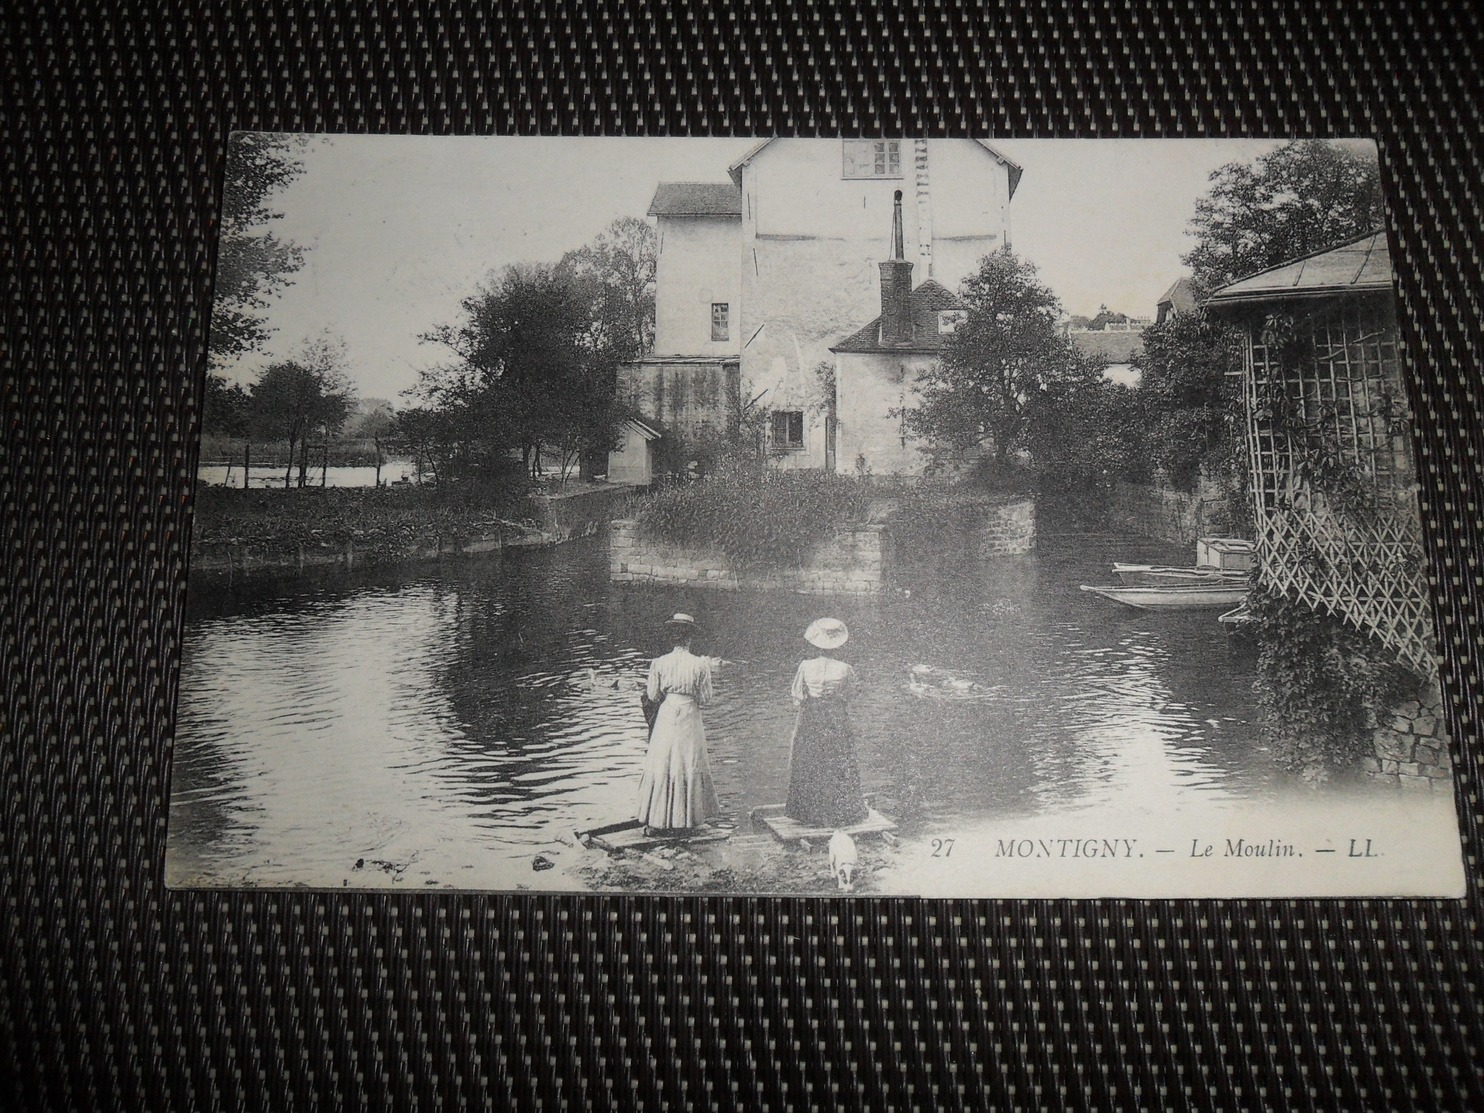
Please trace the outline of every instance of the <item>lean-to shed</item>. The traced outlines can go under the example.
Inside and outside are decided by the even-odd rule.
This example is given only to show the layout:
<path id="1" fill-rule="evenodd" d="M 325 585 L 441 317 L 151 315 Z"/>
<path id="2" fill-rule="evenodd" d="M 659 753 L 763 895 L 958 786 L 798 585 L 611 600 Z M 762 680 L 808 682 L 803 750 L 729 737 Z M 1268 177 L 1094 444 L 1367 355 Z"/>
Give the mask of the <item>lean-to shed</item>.
<path id="1" fill-rule="evenodd" d="M 1409 410 L 1399 350 L 1391 262 L 1384 234 L 1377 233 L 1233 282 L 1210 295 L 1208 310 L 1238 325 L 1261 580 L 1270 587 L 1350 623 L 1425 675 L 1434 671 L 1434 635 L 1426 580 Z"/>

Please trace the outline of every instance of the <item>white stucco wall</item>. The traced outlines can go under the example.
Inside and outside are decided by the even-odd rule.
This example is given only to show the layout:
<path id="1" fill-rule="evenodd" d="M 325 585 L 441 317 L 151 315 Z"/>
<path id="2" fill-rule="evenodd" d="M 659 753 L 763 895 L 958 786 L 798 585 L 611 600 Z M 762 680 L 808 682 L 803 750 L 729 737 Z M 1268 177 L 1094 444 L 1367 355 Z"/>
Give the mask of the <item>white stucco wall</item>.
<path id="1" fill-rule="evenodd" d="M 656 225 L 659 248 L 657 260 L 655 355 L 663 356 L 690 355 L 722 356 L 736 354 L 739 348 L 739 298 L 740 223 L 737 218 L 686 217 L 680 218 L 660 217 Z M 711 340 L 711 303 L 728 302 L 731 314 L 730 337 L 722 341 Z"/>
<path id="2" fill-rule="evenodd" d="M 915 406 L 918 398 L 913 386 L 918 373 L 933 363 L 930 356 L 908 354 L 842 353 L 837 355 L 838 444 L 837 471 L 853 474 L 862 462 L 874 476 L 920 476 L 929 461 L 917 439 L 907 438 L 904 446 L 901 418 L 890 414 L 891 410 Z"/>
<path id="3" fill-rule="evenodd" d="M 932 276 L 952 291 L 985 254 L 1004 244 L 1009 197 L 1008 170 L 971 140 L 926 141 L 928 198 L 919 200 L 914 141 L 902 140 L 902 178 L 844 179 L 841 141 L 783 139 L 772 142 L 742 168 L 740 364 L 745 400 L 766 392 L 761 405 L 773 409 L 806 411 L 806 448 L 784 464 L 819 467 L 825 464 L 825 420 L 809 408 L 817 399 L 815 368 L 821 362 L 834 362 L 828 348 L 880 314 L 879 263 L 889 256 L 893 191 L 902 190 L 905 254 L 914 264 L 913 287 L 929 278 L 929 255 L 918 250 L 929 240 Z M 856 451 L 846 452 L 843 430 L 836 468 L 852 469 Z"/>
<path id="4" fill-rule="evenodd" d="M 622 441 L 619 446 L 608 454 L 608 482 L 613 483 L 625 483 L 646 486 L 653 482 L 653 445 L 638 428 L 626 423 L 621 434 Z"/>

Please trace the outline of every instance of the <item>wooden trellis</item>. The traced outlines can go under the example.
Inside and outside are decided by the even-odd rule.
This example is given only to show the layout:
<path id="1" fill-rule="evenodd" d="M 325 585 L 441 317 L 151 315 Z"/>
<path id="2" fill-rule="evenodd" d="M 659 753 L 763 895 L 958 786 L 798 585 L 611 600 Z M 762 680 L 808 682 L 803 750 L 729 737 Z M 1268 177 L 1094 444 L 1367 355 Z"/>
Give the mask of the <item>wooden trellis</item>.
<path id="1" fill-rule="evenodd" d="M 1369 634 L 1406 664 L 1428 673 L 1434 668 L 1434 635 L 1427 590 L 1418 498 L 1395 320 L 1388 297 L 1355 297 L 1273 309 L 1246 321 L 1243 368 L 1260 578 L 1271 588 L 1334 615 Z"/>

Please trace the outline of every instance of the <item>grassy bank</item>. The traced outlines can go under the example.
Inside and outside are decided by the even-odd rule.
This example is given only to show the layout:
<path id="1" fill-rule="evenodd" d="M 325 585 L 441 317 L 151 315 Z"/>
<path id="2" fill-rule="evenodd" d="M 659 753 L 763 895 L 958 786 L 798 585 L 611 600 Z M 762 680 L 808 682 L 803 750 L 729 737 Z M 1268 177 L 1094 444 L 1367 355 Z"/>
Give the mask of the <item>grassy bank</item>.
<path id="1" fill-rule="evenodd" d="M 203 486 L 196 494 L 192 547 L 197 553 L 217 547 L 247 547 L 271 551 L 354 547 L 359 556 L 393 558 L 412 551 L 431 539 L 492 538 L 513 539 L 536 533 L 535 509 L 524 493 L 501 490 L 490 492 L 409 487 L 394 488 L 251 490 Z"/>

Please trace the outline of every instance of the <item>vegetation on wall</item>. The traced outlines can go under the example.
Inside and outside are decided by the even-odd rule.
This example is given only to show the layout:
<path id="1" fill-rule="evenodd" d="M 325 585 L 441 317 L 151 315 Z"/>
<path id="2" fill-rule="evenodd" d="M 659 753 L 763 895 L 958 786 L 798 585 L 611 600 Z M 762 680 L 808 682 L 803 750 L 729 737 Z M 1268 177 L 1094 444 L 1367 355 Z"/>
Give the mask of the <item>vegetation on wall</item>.
<path id="1" fill-rule="evenodd" d="M 870 487 L 859 479 L 816 471 L 783 471 L 733 458 L 697 482 L 666 487 L 640 501 L 636 515 L 642 537 L 686 547 L 717 548 L 738 568 L 785 568 L 802 565 L 811 550 L 844 525 L 865 521 L 869 511 Z"/>
<path id="2" fill-rule="evenodd" d="M 1306 139 L 1288 143 L 1249 163 L 1228 163 L 1212 173 L 1210 190 L 1199 200 L 1188 230 L 1197 245 L 1183 258 L 1201 295 L 1249 274 L 1355 239 L 1381 225 L 1379 169 L 1370 146 Z M 1141 338 L 1140 383 L 1126 401 L 1126 410 L 1110 414 L 1110 421 L 1125 432 L 1123 443 L 1109 454 L 1126 480 L 1145 482 L 1158 478 L 1191 493 L 1204 480 L 1224 496 L 1232 534 L 1251 534 L 1251 502 L 1240 379 L 1226 374 L 1235 367 L 1235 331 L 1197 312 L 1178 315 L 1146 329 Z"/>
<path id="3" fill-rule="evenodd" d="M 1408 687 L 1415 689 L 1417 680 L 1376 644 L 1335 619 L 1254 583 L 1247 603 L 1254 616 L 1254 634 L 1260 646 L 1255 690 L 1261 712 L 1260 729 L 1277 763 L 1313 782 L 1322 782 L 1338 772 L 1353 768 L 1370 752 L 1375 711 L 1385 709 L 1399 700 Z"/>

